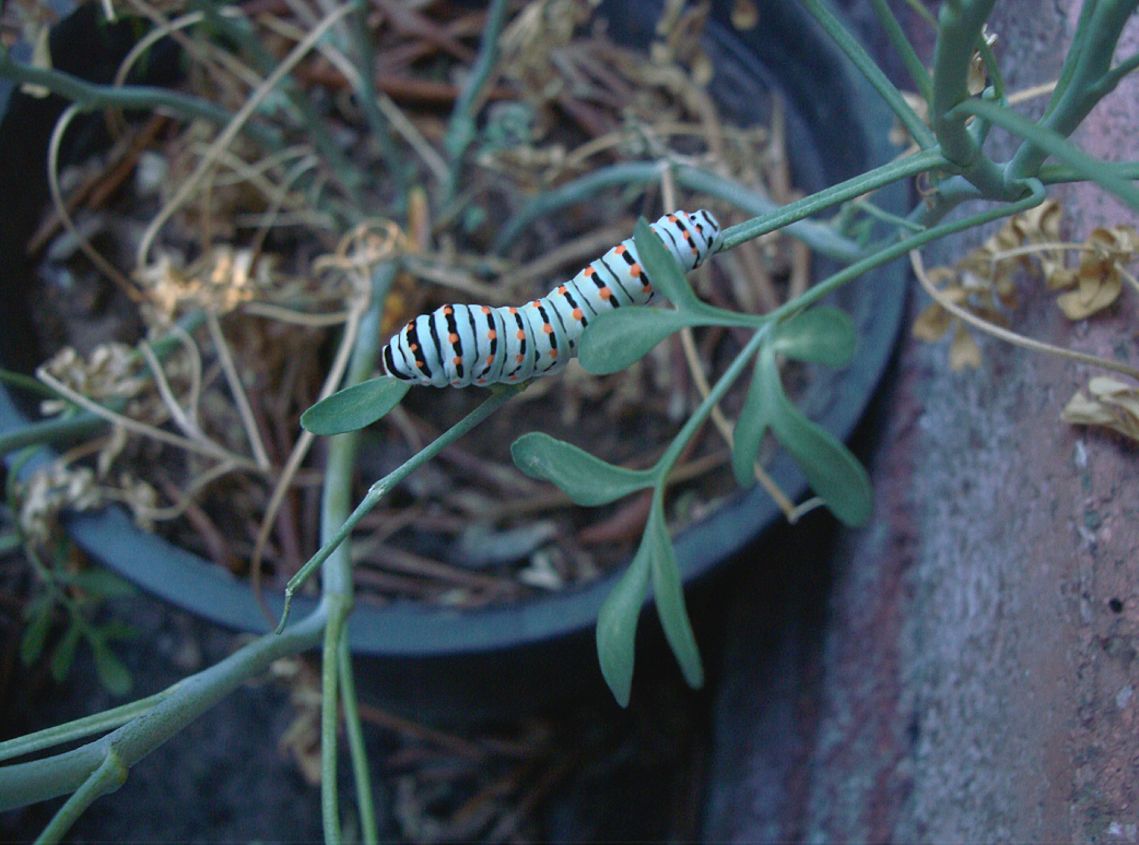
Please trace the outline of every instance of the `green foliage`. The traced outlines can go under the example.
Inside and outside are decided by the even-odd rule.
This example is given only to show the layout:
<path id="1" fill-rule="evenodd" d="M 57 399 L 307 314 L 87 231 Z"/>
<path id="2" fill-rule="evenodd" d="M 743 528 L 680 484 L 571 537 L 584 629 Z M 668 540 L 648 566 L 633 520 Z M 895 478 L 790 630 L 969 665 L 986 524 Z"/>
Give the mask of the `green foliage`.
<path id="1" fill-rule="evenodd" d="M 667 640 L 679 664 L 686 681 L 694 689 L 703 685 L 703 670 L 700 655 L 686 609 L 678 565 L 673 545 L 667 529 L 660 493 L 655 498 L 642 543 L 647 549 L 651 565 L 654 596 L 659 617 Z"/>
<path id="2" fill-rule="evenodd" d="M 825 306 L 819 306 L 804 312 L 789 320 L 778 325 L 774 330 L 771 345 L 772 350 L 795 360 L 818 363 L 833 367 L 844 367 L 854 355 L 857 340 L 853 323 L 846 313 L 837 308 Z"/>
<path id="3" fill-rule="evenodd" d="M 100 683 L 112 694 L 122 696 L 130 691 L 133 681 L 129 671 L 113 651 L 112 643 L 135 638 L 135 630 L 114 619 L 102 620 L 106 600 L 136 595 L 135 588 L 115 574 L 101 568 L 69 572 L 64 568 L 62 554 L 49 563 L 41 560 L 35 550 L 29 548 L 25 551 L 42 580 L 25 607 L 25 626 L 19 649 L 21 661 L 26 667 L 34 664 L 50 651 L 49 666 L 52 677 L 58 684 L 67 679 L 81 643 L 86 643 L 92 653 Z M 64 624 L 63 633 L 49 649 L 50 634 L 58 621 Z"/>
<path id="4" fill-rule="evenodd" d="M 708 412 L 714 403 L 710 395 L 654 468 L 635 471 L 609 464 L 575 446 L 536 432 L 523 436 L 511 447 L 515 463 L 527 475 L 554 483 L 580 505 L 602 505 L 647 487 L 653 487 L 653 505 L 637 555 L 604 607 L 598 627 L 598 650 L 604 675 L 618 702 L 626 702 L 631 681 L 636 619 L 650 576 L 663 629 L 687 681 L 694 687 L 702 683 L 702 668 L 684 603 L 678 567 L 667 528 L 663 504 L 668 475 L 677 454 L 698 427 L 690 424 Z M 844 446 L 797 410 L 783 392 L 776 355 L 839 367 L 848 363 L 857 344 L 853 324 L 843 311 L 822 305 L 758 329 L 753 342 L 759 350 L 751 384 L 735 430 L 732 463 L 737 480 L 745 488 L 755 483 L 754 468 L 763 436 L 769 427 L 803 470 L 813 488 L 843 523 L 862 525 L 870 516 L 872 495 L 867 474 Z M 628 307 L 601 316 L 584 332 L 583 343 L 592 336 L 612 362 L 644 351 L 676 329 L 709 321 L 718 324 L 687 286 L 672 280 L 666 283 L 683 302 L 686 312 Z M 671 262 L 667 254 L 655 255 L 649 245 L 643 262 Z M 750 356 L 746 350 L 736 361 L 740 370 Z M 731 379 L 726 373 L 718 389 L 725 390 Z"/>
<path id="5" fill-rule="evenodd" d="M 598 506 L 607 504 L 653 484 L 656 476 L 651 472 L 632 470 L 610 464 L 573 445 L 537 431 L 518 438 L 511 446 L 512 457 L 517 467 L 528 476 L 553 483 L 569 496 L 572 501 L 583 506 Z"/>
<path id="6" fill-rule="evenodd" d="M 640 612 L 648 586 L 652 568 L 651 551 L 647 538 L 643 541 L 632 561 L 600 608 L 596 630 L 597 649 L 601 671 L 618 704 L 624 708 L 629 703 L 635 658 L 635 636 Z"/>
<path id="7" fill-rule="evenodd" d="M 381 376 L 351 386 L 329 396 L 310 407 L 302 414 L 300 420 L 302 427 L 315 434 L 327 436 L 359 430 L 379 420 L 400 403 L 409 389 L 409 384 L 387 376 Z"/>
<path id="8" fill-rule="evenodd" d="M 686 315 L 666 309 L 623 308 L 598 315 L 584 331 L 579 344 L 579 361 L 588 372 L 600 375 L 617 372 L 633 365 L 664 339 L 691 323 Z"/>
<path id="9" fill-rule="evenodd" d="M 1082 152 L 1068 140 L 1087 114 L 1139 63 L 1139 55 L 1115 59 L 1116 45 L 1136 6 L 1134 0 L 1084 3 L 1058 85 L 1040 120 L 1030 120 L 1009 108 L 992 49 L 981 47 L 982 91 L 976 95 L 969 79 L 993 0 L 960 0 L 940 6 L 930 72 L 884 0 L 870 4 L 929 108 L 915 110 L 822 0 L 802 0 L 806 8 L 895 114 L 922 150 L 778 208 L 767 208 L 725 179 L 673 161 L 667 164 L 681 189 L 711 194 L 752 216 L 724 233 L 723 250 L 785 227 L 849 265 L 768 315 L 731 314 L 701 303 L 641 220 L 633 237 L 646 272 L 672 309 L 623 309 L 593 319 L 581 342 L 581 363 L 595 373 L 627 368 L 670 334 L 690 326 L 731 326 L 753 334 L 653 467 L 644 471 L 619 468 L 538 432 L 515 442 L 513 457 L 526 474 L 554 482 L 580 504 L 601 505 L 642 489 L 652 489 L 652 507 L 638 551 L 599 612 L 596 643 L 602 672 L 622 707 L 630 700 L 638 617 L 651 585 L 664 632 L 690 685 L 702 683 L 700 659 L 688 620 L 663 504 L 669 474 L 687 444 L 737 377 L 753 369 L 735 432 L 731 466 L 740 485 L 752 485 L 761 442 L 770 431 L 841 521 L 860 526 L 871 517 L 872 497 L 867 474 L 845 447 L 802 413 L 784 392 L 778 365 L 783 358 L 841 367 L 849 361 L 857 341 L 849 320 L 834 308 L 809 307 L 864 273 L 944 236 L 1030 208 L 1045 199 L 1046 184 L 1091 179 L 1139 209 L 1135 161 L 1109 165 Z M 343 692 L 349 730 L 358 716 L 351 688 L 343 628 L 352 593 L 342 554 L 326 580 L 326 599 L 311 616 L 280 634 L 252 641 L 227 663 L 228 675 L 217 672 L 171 689 L 164 719 L 130 724 L 131 738 L 142 756 L 221 696 L 284 655 L 310 648 L 325 636 L 323 741 L 324 811 L 329 842 L 340 839 L 336 781 L 337 691 Z M 239 130 L 263 153 L 278 152 L 301 125 L 352 202 L 330 205 L 345 231 L 362 217 L 359 186 L 372 176 L 347 161 L 322 120 L 289 79 L 277 109 L 261 108 L 257 120 L 239 120 L 219 105 L 172 91 L 88 83 L 57 70 L 21 63 L 0 48 L 0 74 L 18 85 L 40 85 L 88 110 L 111 108 L 167 112 Z M 65 677 L 84 641 L 91 649 L 102 684 L 121 693 L 130 687 L 130 675 L 110 646 L 129 633 L 122 625 L 92 622 L 99 602 L 126 592 L 110 575 L 43 565 L 30 554 L 41 581 L 30 601 L 19 654 L 26 663 L 48 657 L 53 676 Z M 480 212 L 460 195 L 464 165 L 478 125 L 488 126 L 483 143 L 507 146 L 525 137 L 522 122 L 488 123 L 481 114 L 508 3 L 492 2 L 482 44 L 443 134 L 442 200 L 432 213 L 473 224 Z M 0 806 L 74 792 L 43 839 L 58 842 L 70 821 L 132 765 L 92 744 L 81 749 L 93 763 L 80 773 L 75 752 L 0 769 Z M 323 435 L 349 433 L 375 422 L 403 399 L 407 384 L 375 378 L 327 398 L 302 415 L 304 428 Z M 393 473 L 372 485 L 366 498 L 336 529 L 325 524 L 322 547 L 290 582 L 287 597 L 330 556 L 361 518 L 393 486 L 516 394 L 518 388 L 500 388 L 486 403 Z M 587 198 L 599 188 L 659 181 L 662 162 L 650 160 L 608 167 L 538 195 L 521 216 L 503 226 L 495 243 L 501 247 L 539 216 Z M 393 214 L 404 214 L 414 172 L 376 106 L 366 30 L 354 30 L 357 94 L 396 190 Z M 889 219 L 862 198 L 883 186 L 923 174 L 931 186 L 905 217 Z M 210 13 L 208 20 L 252 63 L 276 62 L 241 21 Z M 15 433 L 0 442 L 0 451 L 81 436 L 84 423 Z M 986 147 L 989 126 L 999 126 L 1022 141 L 1012 159 L 998 162 Z M 326 482 L 326 498 L 345 500 L 351 473 L 337 469 Z M 942 222 L 959 204 L 987 200 L 986 211 Z M 836 211 L 845 232 L 858 233 L 856 245 L 821 220 Z M 361 771 L 362 743 L 349 737 L 355 771 Z M 890 236 L 871 241 L 872 223 L 892 226 Z M 308 44 L 342 17 L 327 16 Z M 269 121 L 284 114 L 293 122 L 283 132 Z M 374 826 L 363 821 L 364 841 L 376 841 Z M 357 26 L 367 25 L 366 6 L 360 2 Z M 26 777 L 23 765 L 36 765 L 35 778 Z"/>
<path id="10" fill-rule="evenodd" d="M 634 244 L 645 274 L 658 294 L 663 295 L 674 308 L 682 311 L 700 303 L 691 286 L 659 236 L 653 231 L 645 218 L 639 217 L 634 230 Z"/>
<path id="11" fill-rule="evenodd" d="M 634 242 L 644 274 L 652 283 L 655 291 L 664 296 L 673 307 L 647 310 L 640 308 L 625 308 L 602 313 L 592 320 L 582 336 L 579 347 L 579 359 L 584 369 L 596 374 L 609 374 L 625 369 L 640 359 L 665 338 L 684 327 L 701 324 L 703 314 L 711 310 L 700 301 L 677 264 L 644 217 L 638 219 L 634 233 Z"/>
<path id="12" fill-rule="evenodd" d="M 755 485 L 755 468 L 763 438 L 769 426 L 774 403 L 773 386 L 769 382 L 766 372 L 757 362 L 753 369 L 751 384 L 745 396 L 745 400 L 733 433 L 732 456 L 732 467 L 737 483 L 745 489 Z"/>
<path id="13" fill-rule="evenodd" d="M 599 614 L 596 636 L 599 660 L 603 675 L 617 702 L 623 707 L 628 705 L 635 662 L 635 636 L 641 608 L 651 579 L 658 616 L 668 642 L 689 685 L 698 689 L 703 683 L 702 663 L 686 610 L 676 557 L 665 519 L 659 488 L 654 494 L 652 506 L 641 543 L 633 560 L 604 603 Z"/>
<path id="14" fill-rule="evenodd" d="M 836 517 L 849 526 L 859 526 L 866 523 L 872 511 L 872 491 L 868 475 L 856 458 L 841 442 L 805 416 L 789 401 L 782 389 L 773 351 L 765 348 L 756 366 L 767 409 L 768 421 L 777 439 L 787 450 L 805 474 L 812 489 L 825 501 Z"/>
<path id="15" fill-rule="evenodd" d="M 800 412 L 790 401 L 783 390 L 775 354 L 780 345 L 778 332 L 775 341 L 763 348 L 755 364 L 752 380 L 734 439 L 732 462 L 737 481 L 746 487 L 753 482 L 754 466 L 762 438 L 769 427 L 806 476 L 811 487 L 841 521 L 850 526 L 864 525 L 872 511 L 872 491 L 867 472 L 843 444 Z M 791 346 L 807 360 L 818 357 L 818 349 L 826 350 L 822 356 L 845 362 L 850 356 L 834 355 L 835 347 L 840 351 L 851 347 L 847 339 L 831 347 L 828 333 L 822 346 L 805 348 L 796 343 Z M 824 320 L 807 320 L 809 326 L 832 322 L 835 317 L 828 315 Z"/>

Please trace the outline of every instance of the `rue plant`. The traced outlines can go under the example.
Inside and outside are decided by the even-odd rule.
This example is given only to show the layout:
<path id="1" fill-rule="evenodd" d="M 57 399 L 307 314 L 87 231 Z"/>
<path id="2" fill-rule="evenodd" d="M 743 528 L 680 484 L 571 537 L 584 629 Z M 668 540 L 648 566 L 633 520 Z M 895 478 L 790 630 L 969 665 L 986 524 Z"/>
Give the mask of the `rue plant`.
<path id="1" fill-rule="evenodd" d="M 650 590 L 669 643 L 689 684 L 702 683 L 701 661 L 687 616 L 664 506 L 670 476 L 685 448 L 735 381 L 749 379 L 743 405 L 732 429 L 732 470 L 739 485 L 755 484 L 760 443 L 768 433 L 798 462 L 816 495 L 847 525 L 861 525 L 871 517 L 872 497 L 866 473 L 846 448 L 805 416 L 785 390 L 779 363 L 786 358 L 842 367 L 857 341 L 847 316 L 819 301 L 865 274 L 940 238 L 1024 212 L 1045 202 L 1052 184 L 1090 180 L 1139 210 L 1139 162 L 1100 162 L 1067 140 L 1091 110 L 1139 63 L 1139 55 L 1114 57 L 1116 45 L 1139 0 L 1089 0 L 1083 5 L 1076 33 L 1043 116 L 1031 121 L 1012 107 L 984 27 L 996 0 L 946 0 L 935 20 L 937 39 L 930 69 L 907 39 L 885 0 L 873 0 L 874 11 L 927 108 L 923 119 L 822 0 L 801 2 L 881 96 L 913 141 L 913 149 L 894 161 L 779 208 L 770 208 L 723 232 L 723 252 L 785 227 L 843 263 L 843 267 L 783 305 L 762 315 L 726 310 L 701 301 L 643 221 L 635 233 L 637 250 L 670 306 L 613 311 L 594 320 L 581 339 L 580 359 L 585 369 L 598 373 L 621 370 L 671 334 L 702 326 L 727 327 L 748 339 L 652 466 L 634 469 L 611 464 L 539 432 L 516 440 L 511 453 L 523 473 L 555 483 L 576 503 L 593 508 L 647 490 L 651 502 L 640 546 L 600 613 L 596 638 L 602 671 L 619 703 L 627 703 L 633 674 L 635 628 L 644 601 Z M 340 392 L 309 409 L 301 422 L 312 432 L 331 435 L 322 514 L 322 546 L 288 585 L 289 597 L 320 568 L 322 598 L 315 611 L 249 643 L 224 661 L 144 700 L 0 744 L 0 759 L 11 760 L 86 738 L 78 748 L 0 767 L 0 809 L 68 794 L 41 839 L 55 842 L 93 801 L 121 785 L 132 765 L 276 658 L 322 645 L 322 809 L 327 842 L 341 840 L 337 774 L 337 728 L 343 707 L 364 841 L 377 841 L 377 832 L 345 629 L 354 602 L 348 542 L 353 526 L 397 484 L 518 394 L 523 387 L 494 387 L 482 405 L 393 472 L 374 483 L 361 503 L 349 499 L 360 429 L 397 406 L 409 388 L 389 378 L 370 379 L 379 343 L 380 308 L 400 261 L 396 256 L 375 266 Z M 0 75 L 61 93 L 81 109 L 164 106 L 226 126 L 214 143 L 220 149 L 239 136 L 279 152 L 280 138 L 247 118 L 280 85 L 280 109 L 303 117 L 312 110 L 288 78 L 292 55 L 277 69 L 266 68 L 265 86 L 233 116 L 219 106 L 168 92 L 95 86 L 46 68 L 18 63 L 1 47 Z M 482 90 L 493 67 L 507 3 L 491 3 L 483 43 L 436 156 L 444 206 L 455 211 L 465 154 L 472 144 Z M 610 167 L 543 195 L 500 230 L 501 246 L 538 220 L 613 184 L 642 184 L 660 177 L 659 161 Z M 405 214 L 416 204 L 403 149 L 381 109 L 369 73 L 354 73 L 352 83 L 399 194 L 395 204 Z M 370 68 L 363 2 L 335 8 L 296 47 L 308 49 L 326 32 L 345 22 L 345 49 Z M 923 179 L 923 194 L 904 218 L 873 207 L 874 191 L 918 176 Z M 669 163 L 671 178 L 682 188 L 727 198 L 738 197 L 737 187 L 690 166 Z M 240 44 L 246 30 L 239 12 L 207 14 L 210 27 Z M 1020 139 L 1015 153 L 1005 161 L 994 158 L 987 138 L 995 126 Z M 345 161 L 339 171 L 345 197 L 357 193 L 362 175 Z M 314 142 L 324 156 L 338 157 L 337 146 L 313 119 Z M 868 216 L 880 222 L 872 241 L 847 237 Z M 949 217 L 963 203 L 981 204 L 977 211 Z"/>

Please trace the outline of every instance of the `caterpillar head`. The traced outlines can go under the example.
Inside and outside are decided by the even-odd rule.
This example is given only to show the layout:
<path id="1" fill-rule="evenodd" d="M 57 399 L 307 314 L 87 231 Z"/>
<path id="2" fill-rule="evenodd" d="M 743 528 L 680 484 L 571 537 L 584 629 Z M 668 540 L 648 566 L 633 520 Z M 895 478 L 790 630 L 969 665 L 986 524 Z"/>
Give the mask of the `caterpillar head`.
<path id="1" fill-rule="evenodd" d="M 721 226 L 715 216 L 706 209 L 700 209 L 690 215 L 693 221 L 697 225 L 699 234 L 703 237 L 706 243 L 706 247 L 700 251 L 700 255 L 705 258 L 721 250 L 723 238 Z"/>
<path id="2" fill-rule="evenodd" d="M 416 380 L 416 376 L 404 369 L 401 360 L 397 360 L 397 356 L 393 354 L 393 346 L 397 338 L 393 338 L 382 350 L 382 356 L 387 374 L 397 379 L 405 381 L 412 381 Z"/>

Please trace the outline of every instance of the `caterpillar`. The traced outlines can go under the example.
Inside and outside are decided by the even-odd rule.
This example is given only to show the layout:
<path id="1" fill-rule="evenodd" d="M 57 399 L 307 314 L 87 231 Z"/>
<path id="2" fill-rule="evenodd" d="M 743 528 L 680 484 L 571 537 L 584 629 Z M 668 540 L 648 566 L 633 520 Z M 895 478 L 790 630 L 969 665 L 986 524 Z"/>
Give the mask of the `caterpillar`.
<path id="1" fill-rule="evenodd" d="M 410 320 L 383 348 L 382 356 L 387 373 L 397 379 L 437 387 L 516 383 L 557 373 L 576 355 L 578 338 L 591 319 L 599 313 L 624 306 L 648 304 L 653 295 L 652 284 L 640 264 L 632 237 L 620 243 L 544 296 L 521 306 L 490 307 L 485 305 L 449 304 Z M 702 209 L 691 214 L 680 210 L 662 217 L 650 226 L 686 273 L 694 269 L 721 246 L 721 226 L 710 212 Z"/>

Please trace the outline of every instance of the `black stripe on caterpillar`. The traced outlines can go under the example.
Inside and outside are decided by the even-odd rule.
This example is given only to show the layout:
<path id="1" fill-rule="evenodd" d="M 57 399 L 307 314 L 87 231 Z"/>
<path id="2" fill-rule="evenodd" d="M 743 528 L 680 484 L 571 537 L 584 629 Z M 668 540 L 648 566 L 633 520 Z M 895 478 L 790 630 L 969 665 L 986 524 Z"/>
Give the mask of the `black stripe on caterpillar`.
<path id="1" fill-rule="evenodd" d="M 483 305 L 447 304 L 428 314 L 419 315 L 391 338 L 381 353 L 387 373 L 397 379 L 437 387 L 516 383 L 559 372 L 576 353 L 578 339 L 590 320 L 599 313 L 624 306 L 648 304 L 654 294 L 652 286 L 640 263 L 632 237 L 617 245 L 543 297 L 521 306 L 488 307 Z M 721 246 L 721 227 L 711 212 L 701 209 L 691 214 L 680 210 L 662 217 L 650 226 L 685 272 L 693 270 Z"/>

